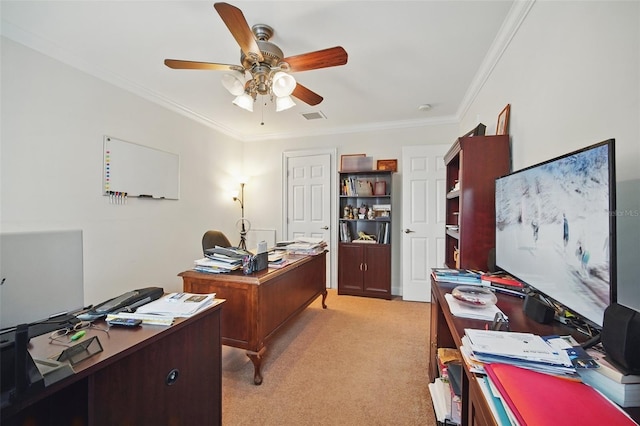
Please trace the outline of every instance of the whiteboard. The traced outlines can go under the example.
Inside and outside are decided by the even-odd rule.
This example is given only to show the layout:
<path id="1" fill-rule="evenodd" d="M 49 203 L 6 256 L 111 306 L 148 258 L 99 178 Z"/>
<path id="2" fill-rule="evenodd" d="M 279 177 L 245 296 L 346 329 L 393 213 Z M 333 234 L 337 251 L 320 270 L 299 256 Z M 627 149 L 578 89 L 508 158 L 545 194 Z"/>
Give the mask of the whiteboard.
<path id="1" fill-rule="evenodd" d="M 125 193 L 129 197 L 143 197 L 163 199 L 179 199 L 179 155 L 117 139 L 109 136 L 104 136 L 104 150 L 103 195 L 112 195 L 116 193 Z"/>

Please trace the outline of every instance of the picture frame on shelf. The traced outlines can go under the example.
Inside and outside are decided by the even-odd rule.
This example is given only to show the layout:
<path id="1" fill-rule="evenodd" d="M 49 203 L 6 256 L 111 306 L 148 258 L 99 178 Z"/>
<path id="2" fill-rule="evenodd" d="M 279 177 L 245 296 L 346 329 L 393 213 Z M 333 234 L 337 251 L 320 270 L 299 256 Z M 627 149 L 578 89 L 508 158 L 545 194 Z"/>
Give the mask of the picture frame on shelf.
<path id="1" fill-rule="evenodd" d="M 496 135 L 508 135 L 509 129 L 510 103 L 509 105 L 508 103 L 500 113 L 498 117 L 497 125 L 496 130 Z"/>
<path id="2" fill-rule="evenodd" d="M 386 182 L 384 181 L 376 181 L 374 185 L 374 195 L 382 195 L 382 196 L 386 195 Z"/>
<path id="3" fill-rule="evenodd" d="M 397 159 L 387 159 L 383 160 L 377 160 L 376 169 L 386 171 L 397 172 Z"/>
<path id="4" fill-rule="evenodd" d="M 349 154 L 345 155 L 341 155 L 340 164 L 340 172 L 358 171 L 360 170 L 359 166 L 360 167 L 363 161 L 366 157 L 366 154 Z"/>

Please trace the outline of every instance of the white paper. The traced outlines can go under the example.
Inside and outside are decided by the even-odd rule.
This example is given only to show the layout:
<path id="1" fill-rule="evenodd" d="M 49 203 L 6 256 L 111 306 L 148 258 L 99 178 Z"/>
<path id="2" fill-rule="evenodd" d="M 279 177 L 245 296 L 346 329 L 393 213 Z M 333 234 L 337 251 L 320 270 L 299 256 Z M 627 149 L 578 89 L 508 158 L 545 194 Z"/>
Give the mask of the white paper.
<path id="1" fill-rule="evenodd" d="M 503 313 L 496 305 L 486 306 L 481 307 L 468 305 L 456 299 L 448 292 L 445 297 L 451 312 L 454 316 L 482 320 L 493 321 L 497 312 Z"/>
<path id="2" fill-rule="evenodd" d="M 202 309 L 212 304 L 215 297 L 215 293 L 209 294 L 175 293 L 171 293 L 161 298 L 139 307 L 135 312 L 143 314 L 154 314 L 178 317 L 188 317 L 193 315 Z"/>

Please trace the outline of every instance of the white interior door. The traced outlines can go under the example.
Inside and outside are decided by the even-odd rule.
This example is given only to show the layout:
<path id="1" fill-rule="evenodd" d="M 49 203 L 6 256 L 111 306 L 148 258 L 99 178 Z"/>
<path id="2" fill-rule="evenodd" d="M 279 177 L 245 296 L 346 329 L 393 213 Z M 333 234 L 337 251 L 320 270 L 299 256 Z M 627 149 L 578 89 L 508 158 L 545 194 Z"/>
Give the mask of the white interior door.
<path id="1" fill-rule="evenodd" d="M 321 238 L 326 241 L 329 248 L 329 254 L 327 258 L 327 288 L 331 282 L 336 282 L 332 273 L 333 255 L 335 251 L 335 238 L 332 231 L 333 218 L 338 217 L 332 211 L 332 205 L 331 201 L 334 195 L 332 190 L 335 186 L 335 172 L 332 168 L 335 151 L 330 152 L 322 151 L 285 152 L 284 160 L 285 164 L 283 168 L 286 172 L 284 195 L 286 216 L 283 226 L 285 239 L 290 240 L 303 236 Z"/>
<path id="2" fill-rule="evenodd" d="M 401 270 L 403 300 L 430 302 L 431 296 L 431 285 L 430 278 L 431 268 L 443 266 L 444 261 L 445 210 L 446 182 L 446 171 L 443 158 L 450 146 L 446 145 L 403 146 L 402 155 L 403 163 L 402 184 L 402 265 Z"/>

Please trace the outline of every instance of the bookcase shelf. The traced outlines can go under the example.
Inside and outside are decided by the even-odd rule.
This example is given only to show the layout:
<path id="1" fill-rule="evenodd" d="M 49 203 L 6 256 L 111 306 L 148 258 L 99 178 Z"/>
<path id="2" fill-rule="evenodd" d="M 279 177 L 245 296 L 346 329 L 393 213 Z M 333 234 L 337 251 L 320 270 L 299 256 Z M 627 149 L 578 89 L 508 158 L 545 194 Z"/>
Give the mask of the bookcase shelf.
<path id="1" fill-rule="evenodd" d="M 447 229 L 445 235 L 445 266 L 455 268 L 487 270 L 489 253 L 495 247 L 495 179 L 510 172 L 510 151 L 508 134 L 498 136 L 466 136 L 458 138 L 444 157 L 446 168 L 446 187 L 448 191 L 445 201 L 446 215 L 446 225 L 451 226 L 458 226 L 458 230 Z"/>
<path id="2" fill-rule="evenodd" d="M 344 294 L 391 299 L 391 246 L 392 214 L 391 209 L 392 171 L 364 171 L 362 172 L 339 172 L 340 194 L 338 198 L 339 209 L 338 262 L 338 294 Z M 366 238 L 365 242 L 356 240 Z"/>

